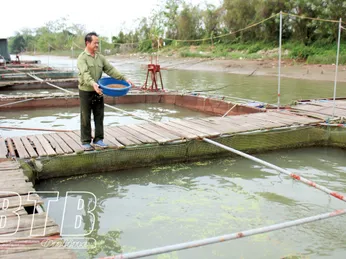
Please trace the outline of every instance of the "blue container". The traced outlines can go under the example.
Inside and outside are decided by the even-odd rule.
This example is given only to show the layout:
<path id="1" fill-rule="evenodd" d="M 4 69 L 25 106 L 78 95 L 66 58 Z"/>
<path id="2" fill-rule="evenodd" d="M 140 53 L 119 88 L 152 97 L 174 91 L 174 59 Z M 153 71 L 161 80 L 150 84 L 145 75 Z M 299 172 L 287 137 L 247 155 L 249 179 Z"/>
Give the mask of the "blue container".
<path id="1" fill-rule="evenodd" d="M 127 82 L 123 80 L 118 80 L 114 78 L 110 77 L 105 77 L 98 80 L 98 83 L 103 92 L 103 94 L 110 96 L 123 96 L 127 94 L 131 87 L 131 85 Z M 111 88 L 107 86 L 111 84 L 120 84 L 125 86 L 122 88 Z"/>

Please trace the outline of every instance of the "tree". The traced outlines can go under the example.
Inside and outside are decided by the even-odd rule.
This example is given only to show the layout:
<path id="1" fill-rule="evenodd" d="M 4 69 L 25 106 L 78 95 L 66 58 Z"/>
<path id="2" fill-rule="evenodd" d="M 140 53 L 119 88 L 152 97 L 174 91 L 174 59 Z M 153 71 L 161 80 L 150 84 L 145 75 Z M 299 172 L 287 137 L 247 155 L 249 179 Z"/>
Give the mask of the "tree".
<path id="1" fill-rule="evenodd" d="M 207 4 L 206 6 L 206 10 L 202 11 L 202 18 L 201 16 L 202 21 L 201 21 L 205 29 L 205 37 L 210 37 L 219 35 L 221 31 L 221 24 L 222 8 L 216 6 L 211 4 Z"/>
<path id="2" fill-rule="evenodd" d="M 289 1 L 283 0 L 260 0 L 256 8 L 256 12 L 257 22 L 263 19 L 268 18 L 273 15 L 277 14 L 281 11 L 288 13 L 290 9 L 290 5 Z M 279 29 L 280 29 L 279 22 L 279 15 L 275 18 L 266 21 L 257 27 L 259 27 L 256 34 L 256 38 L 268 42 L 273 42 L 278 41 Z M 283 39 L 290 39 L 292 32 L 291 30 L 290 17 L 284 15 L 283 18 L 283 36 L 282 34 Z M 275 43 L 276 45 L 279 43 Z"/>
<path id="3" fill-rule="evenodd" d="M 179 13 L 178 14 L 179 5 L 183 3 L 185 1 L 181 0 L 166 0 L 165 4 L 164 5 L 163 12 L 164 20 L 165 32 L 167 38 L 176 39 L 177 39 L 178 33 L 178 29 L 177 25 L 178 21 Z"/>
<path id="4" fill-rule="evenodd" d="M 224 20 L 225 25 L 229 32 L 237 31 L 244 28 L 248 25 L 255 22 L 256 18 L 256 8 L 260 0 L 250 0 L 246 1 L 240 0 L 224 0 L 223 7 L 225 11 Z M 256 38 L 255 30 L 247 30 L 236 33 L 236 37 L 238 37 L 240 41 L 247 41 L 252 40 Z"/>
<path id="5" fill-rule="evenodd" d="M 150 27 L 148 23 L 148 19 L 145 17 L 143 17 L 140 21 L 138 26 L 136 30 L 137 35 L 138 33 L 139 40 L 145 40 L 150 38 Z"/>
<path id="6" fill-rule="evenodd" d="M 201 17 L 199 9 L 199 7 L 190 5 L 184 3 L 183 8 L 178 17 L 177 21 L 178 39 L 185 40 L 189 40 L 198 39 L 202 37 L 201 29 Z"/>
<path id="7" fill-rule="evenodd" d="M 122 31 L 121 30 L 118 34 L 118 36 L 113 36 L 112 39 L 112 43 L 115 44 L 121 44 L 126 43 L 126 37 L 124 32 Z"/>
<path id="8" fill-rule="evenodd" d="M 26 42 L 22 34 L 17 33 L 15 37 L 13 39 L 11 46 L 11 53 L 19 53 L 25 51 L 27 46 Z"/>
<path id="9" fill-rule="evenodd" d="M 316 4 L 315 8 L 317 9 L 317 13 L 319 18 L 330 20 L 338 20 L 341 18 L 344 22 L 346 19 L 346 12 L 345 14 L 346 3 L 345 1 L 333 0 L 323 0 Z M 329 22 L 311 21 L 311 23 L 315 26 L 314 35 L 315 36 L 314 40 L 320 42 L 322 46 L 326 43 L 336 42 L 338 37 L 338 24 Z M 346 34 L 342 32 L 341 36 L 346 40 Z"/>
<path id="10" fill-rule="evenodd" d="M 307 19 L 303 19 L 299 17 L 291 17 L 292 33 L 292 37 L 295 41 L 299 41 L 302 43 L 307 45 L 316 39 L 315 36 L 316 36 L 315 32 L 317 28 L 316 24 L 312 21 Z M 320 13 L 319 13 L 317 5 L 325 4 L 319 0 L 290 0 L 290 12 L 299 16 L 303 16 L 315 18 L 319 17 Z"/>

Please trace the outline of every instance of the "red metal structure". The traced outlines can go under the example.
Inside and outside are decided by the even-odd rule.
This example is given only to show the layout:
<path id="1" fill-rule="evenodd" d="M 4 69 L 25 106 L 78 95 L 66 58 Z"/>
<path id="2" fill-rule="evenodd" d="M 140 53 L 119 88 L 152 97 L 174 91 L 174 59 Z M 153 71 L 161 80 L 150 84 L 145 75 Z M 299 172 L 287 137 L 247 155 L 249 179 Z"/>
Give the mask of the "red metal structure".
<path id="1" fill-rule="evenodd" d="M 158 91 L 162 90 L 163 91 L 164 89 L 161 72 L 161 68 L 159 64 L 158 65 L 158 60 L 156 56 L 156 64 L 153 64 L 152 59 L 152 55 L 151 57 L 150 64 L 148 64 L 147 69 L 147 73 L 145 82 L 143 86 L 142 85 L 142 89 L 152 91 Z M 149 74 L 150 74 L 151 82 L 151 84 L 149 88 L 147 87 Z M 159 77 L 161 85 L 161 89 L 158 88 L 158 77 Z"/>

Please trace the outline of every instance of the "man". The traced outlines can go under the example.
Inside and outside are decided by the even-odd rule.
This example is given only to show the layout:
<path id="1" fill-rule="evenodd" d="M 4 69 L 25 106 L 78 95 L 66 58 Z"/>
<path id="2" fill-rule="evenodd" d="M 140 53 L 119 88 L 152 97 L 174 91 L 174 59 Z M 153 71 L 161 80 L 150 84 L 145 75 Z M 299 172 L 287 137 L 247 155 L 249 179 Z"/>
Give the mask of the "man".
<path id="1" fill-rule="evenodd" d="M 103 72 L 112 77 L 121 80 L 126 80 L 130 85 L 134 85 L 121 74 L 106 60 L 104 56 L 98 53 L 99 41 L 98 36 L 94 31 L 85 35 L 85 49 L 79 56 L 77 60 L 77 65 L 79 72 L 78 83 L 80 101 L 81 141 L 85 151 L 93 150 L 93 147 L 104 148 L 109 147 L 103 142 L 104 136 L 103 122 L 104 118 L 104 101 L 102 91 L 97 83 L 97 82 L 102 76 Z M 91 112 L 93 112 L 95 127 L 95 136 L 93 140 L 93 146 L 91 144 Z"/>
<path id="2" fill-rule="evenodd" d="M 21 53 L 17 52 L 16 57 L 16 61 L 19 65 L 20 64 L 20 60 L 19 55 Z"/>

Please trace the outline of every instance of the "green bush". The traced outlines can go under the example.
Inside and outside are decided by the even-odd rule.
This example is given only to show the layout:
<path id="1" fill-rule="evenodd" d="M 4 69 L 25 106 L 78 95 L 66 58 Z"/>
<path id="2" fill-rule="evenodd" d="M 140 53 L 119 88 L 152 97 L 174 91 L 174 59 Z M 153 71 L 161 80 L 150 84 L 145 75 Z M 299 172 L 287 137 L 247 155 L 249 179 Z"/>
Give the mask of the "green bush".
<path id="1" fill-rule="evenodd" d="M 314 55 L 316 52 L 314 48 L 309 46 L 301 45 L 295 45 L 290 51 L 289 57 L 293 59 L 303 60 L 307 60 L 308 57 Z"/>
<path id="2" fill-rule="evenodd" d="M 152 44 L 151 40 L 144 40 L 140 42 L 138 47 L 139 49 L 139 51 L 144 52 L 152 52 Z"/>
<path id="3" fill-rule="evenodd" d="M 257 43 L 253 44 L 248 47 L 248 53 L 256 53 L 264 48 L 263 47 L 261 44 Z"/>
<path id="4" fill-rule="evenodd" d="M 216 57 L 228 57 L 229 53 L 226 51 L 220 51 L 222 52 L 217 52 L 213 53 L 213 55 L 211 56 Z"/>

